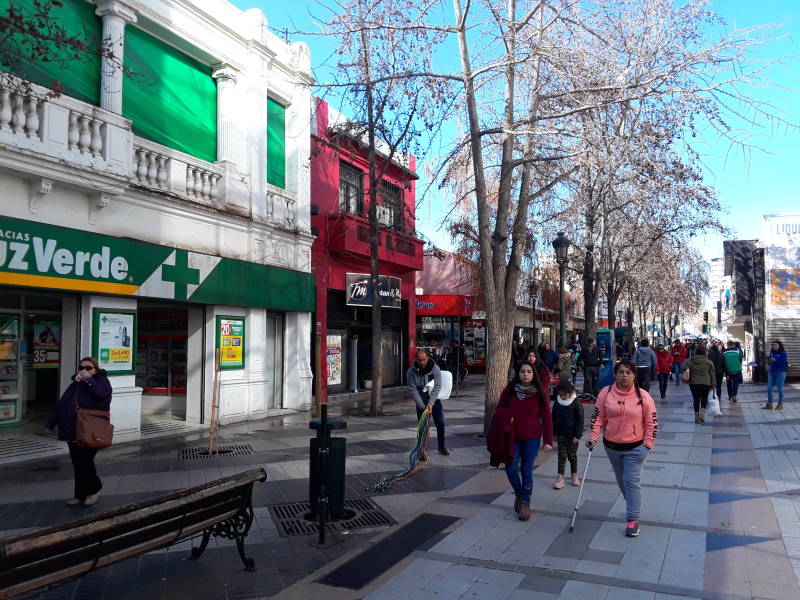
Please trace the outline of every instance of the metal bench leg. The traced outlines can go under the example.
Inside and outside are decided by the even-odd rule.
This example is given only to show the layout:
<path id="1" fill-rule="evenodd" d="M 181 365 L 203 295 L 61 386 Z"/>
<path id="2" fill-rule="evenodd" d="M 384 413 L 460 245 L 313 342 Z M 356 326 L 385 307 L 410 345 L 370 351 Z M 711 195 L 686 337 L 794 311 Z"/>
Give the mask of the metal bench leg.
<path id="1" fill-rule="evenodd" d="M 246 556 L 244 547 L 245 535 L 240 535 L 236 537 L 236 544 L 239 555 L 245 567 L 245 570 L 249 572 L 256 572 L 255 564 L 253 559 Z"/>
<path id="2" fill-rule="evenodd" d="M 207 547 L 209 541 L 212 534 L 212 529 L 206 529 L 203 533 L 203 537 L 201 543 L 199 547 L 192 547 L 190 557 L 188 558 L 195 560 L 199 558 Z"/>

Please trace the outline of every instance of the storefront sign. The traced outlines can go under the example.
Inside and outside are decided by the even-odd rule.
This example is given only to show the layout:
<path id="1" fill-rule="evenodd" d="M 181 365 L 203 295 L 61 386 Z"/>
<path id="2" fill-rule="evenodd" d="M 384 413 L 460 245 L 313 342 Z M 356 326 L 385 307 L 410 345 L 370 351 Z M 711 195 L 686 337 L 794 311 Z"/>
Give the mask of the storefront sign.
<path id="1" fill-rule="evenodd" d="M 487 347 L 486 328 L 485 320 L 474 319 L 464 322 L 462 351 L 464 355 L 467 365 L 478 366 L 485 366 L 486 362 L 486 351 Z"/>
<path id="2" fill-rule="evenodd" d="M 242 317 L 236 317 L 218 316 L 216 321 L 217 333 L 217 347 L 220 351 L 220 369 L 243 369 L 245 366 L 245 352 L 244 348 L 245 340 L 245 319 Z"/>
<path id="3" fill-rule="evenodd" d="M 314 307 L 314 283 L 312 274 L 119 238 L 0 216 L 0 284 L 95 292 L 131 296 L 153 297 L 203 303 L 262 307 L 293 311 L 310 312 Z"/>
<path id="4" fill-rule="evenodd" d="M 49 368 L 58 368 L 60 361 L 61 325 L 59 321 L 33 321 L 32 326 L 33 341 L 32 362 L 32 367 L 36 369 Z"/>
<path id="5" fill-rule="evenodd" d="M 372 282 L 370 274 L 346 273 L 346 304 L 352 306 L 372 306 Z M 378 290 L 381 307 L 398 309 L 402 308 L 401 281 L 398 277 L 379 275 Z"/>
<path id="6" fill-rule="evenodd" d="M 136 315 L 135 311 L 95 308 L 93 312 L 93 355 L 98 359 L 100 369 L 106 369 L 108 376 L 135 374 L 135 353 Z"/>
<path id="7" fill-rule="evenodd" d="M 418 295 L 416 298 L 416 312 L 418 316 L 430 315 L 435 316 L 449 315 L 458 316 L 470 316 L 472 312 L 473 300 L 471 296 L 457 295 Z"/>
<path id="8" fill-rule="evenodd" d="M 327 383 L 329 386 L 342 384 L 342 335 L 327 335 L 326 354 L 327 378 Z"/>

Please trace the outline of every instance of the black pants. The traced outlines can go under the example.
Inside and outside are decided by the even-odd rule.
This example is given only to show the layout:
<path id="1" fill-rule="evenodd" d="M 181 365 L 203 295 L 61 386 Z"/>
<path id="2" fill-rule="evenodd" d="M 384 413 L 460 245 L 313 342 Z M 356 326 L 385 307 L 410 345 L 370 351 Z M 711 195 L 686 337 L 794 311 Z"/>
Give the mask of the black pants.
<path id="1" fill-rule="evenodd" d="M 724 373 L 721 369 L 715 372 L 716 382 L 716 391 L 717 397 L 721 399 L 722 397 L 721 390 L 722 392 L 722 382 L 724 377 Z"/>
<path id="2" fill-rule="evenodd" d="M 690 384 L 690 390 L 692 394 L 694 407 L 694 412 L 699 412 L 700 408 L 706 409 L 708 402 L 708 396 L 711 389 L 711 385 L 697 384 Z"/>
<path id="3" fill-rule="evenodd" d="M 446 448 L 445 443 L 445 425 L 443 413 L 443 409 L 441 401 L 437 399 L 433 404 L 432 413 L 432 417 L 436 427 L 438 448 L 442 449 Z M 424 409 L 417 408 L 417 419 L 419 420 L 422 416 Z M 428 404 L 428 394 L 421 394 L 424 402 Z"/>
<path id="4" fill-rule="evenodd" d="M 727 374 L 726 378 L 727 382 L 727 391 L 729 401 L 733 397 L 737 396 L 739 386 L 742 382 L 742 372 Z"/>
<path id="5" fill-rule="evenodd" d="M 102 483 L 97 474 L 94 462 L 97 449 L 79 446 L 72 442 L 68 442 L 68 446 L 74 470 L 74 497 L 82 501 L 90 495 L 98 493 L 102 487 Z"/>
<path id="6" fill-rule="evenodd" d="M 597 398 L 598 392 L 599 366 L 584 366 L 584 378 L 583 391 L 590 393 Z"/>
<path id="7" fill-rule="evenodd" d="M 636 383 L 638 387 L 645 390 L 649 392 L 650 382 L 651 377 L 650 373 L 651 367 L 641 367 L 637 366 L 636 371 Z"/>
<path id="8" fill-rule="evenodd" d="M 572 475 L 578 473 L 577 452 L 578 444 L 573 443 L 573 436 L 564 436 L 558 435 L 556 439 L 558 447 L 558 465 L 557 463 L 558 474 L 564 475 L 567 460 L 569 460 L 571 472 Z"/>

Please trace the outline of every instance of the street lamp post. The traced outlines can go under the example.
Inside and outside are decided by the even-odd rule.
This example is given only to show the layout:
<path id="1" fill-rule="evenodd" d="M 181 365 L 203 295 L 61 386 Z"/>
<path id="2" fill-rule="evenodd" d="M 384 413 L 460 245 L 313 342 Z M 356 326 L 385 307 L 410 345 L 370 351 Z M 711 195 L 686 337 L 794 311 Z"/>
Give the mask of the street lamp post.
<path id="1" fill-rule="evenodd" d="M 559 345 L 562 347 L 566 346 L 566 320 L 565 283 L 565 272 L 568 259 L 568 252 L 571 241 L 565 236 L 564 232 L 559 232 L 557 238 L 551 243 L 556 253 L 556 259 L 559 268 L 560 284 L 560 336 Z"/>

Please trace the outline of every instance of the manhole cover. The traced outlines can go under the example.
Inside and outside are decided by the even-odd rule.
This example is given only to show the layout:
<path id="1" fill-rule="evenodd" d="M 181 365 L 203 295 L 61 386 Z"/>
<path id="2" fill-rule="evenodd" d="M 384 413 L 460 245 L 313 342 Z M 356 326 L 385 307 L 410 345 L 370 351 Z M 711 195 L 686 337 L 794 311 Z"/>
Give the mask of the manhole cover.
<path id="1" fill-rule="evenodd" d="M 182 449 L 180 453 L 180 458 L 186 460 L 206 458 L 221 458 L 231 456 L 253 455 L 253 451 L 252 446 L 245 444 L 234 444 L 232 445 L 223 445 L 215 447 L 214 452 L 210 455 L 207 447 Z"/>
<path id="2" fill-rule="evenodd" d="M 395 520 L 369 498 L 358 498 L 344 501 L 344 510 L 354 512 L 355 516 L 338 520 L 333 520 L 326 522 L 326 530 L 333 531 L 359 529 L 389 526 L 397 524 Z M 299 502 L 295 503 L 272 505 L 268 508 L 281 536 L 294 536 L 315 534 L 318 530 L 317 523 L 305 520 L 303 515 L 310 512 L 310 502 Z"/>

